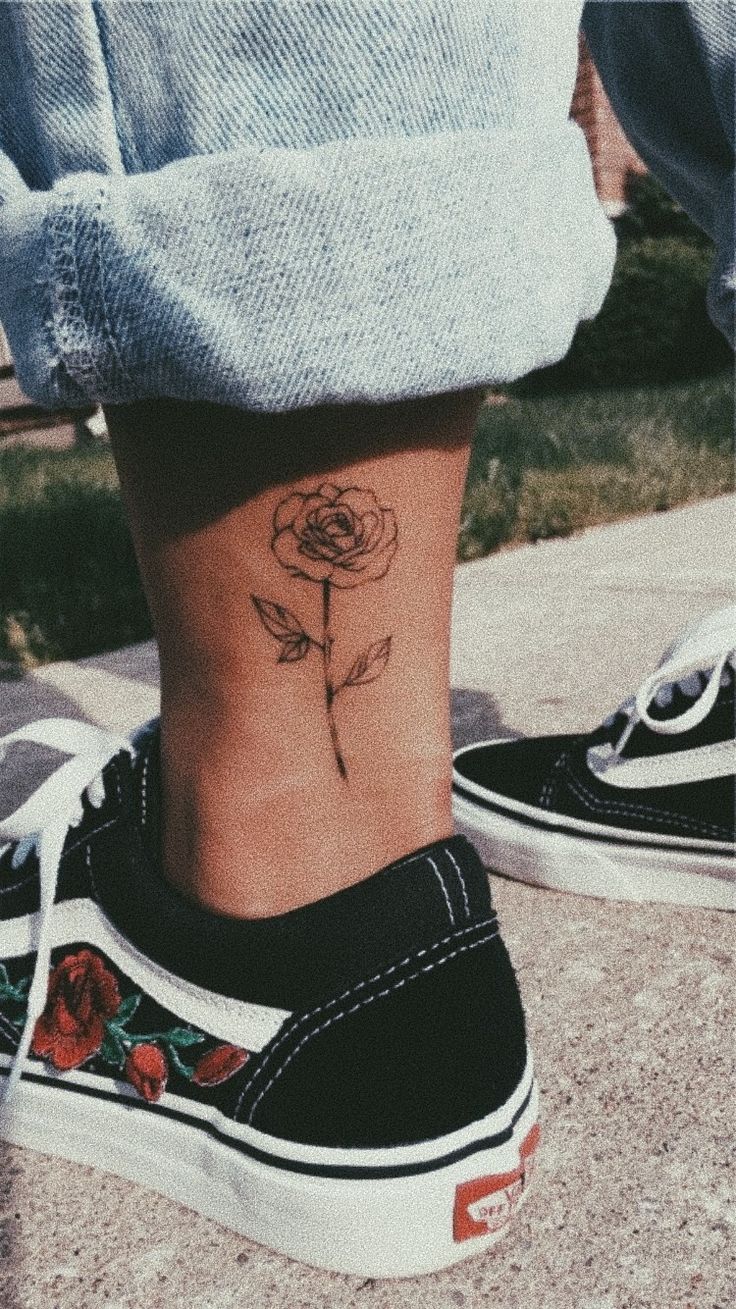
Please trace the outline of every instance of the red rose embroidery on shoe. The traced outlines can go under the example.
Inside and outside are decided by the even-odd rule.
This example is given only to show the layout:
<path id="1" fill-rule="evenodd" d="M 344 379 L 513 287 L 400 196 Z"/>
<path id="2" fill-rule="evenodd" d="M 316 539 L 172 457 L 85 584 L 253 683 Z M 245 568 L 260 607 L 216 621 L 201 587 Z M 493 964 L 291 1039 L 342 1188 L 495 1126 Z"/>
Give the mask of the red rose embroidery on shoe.
<path id="1" fill-rule="evenodd" d="M 230 1044 L 225 1044 L 217 1047 L 201 1057 L 193 1069 L 192 1081 L 199 1085 L 204 1087 L 216 1085 L 228 1079 L 243 1067 L 249 1056 L 246 1050 Z"/>
<path id="2" fill-rule="evenodd" d="M 141 1043 L 131 1049 L 125 1061 L 124 1069 L 127 1079 L 139 1094 L 148 1102 L 155 1102 L 160 1099 L 165 1089 L 168 1077 L 168 1065 L 163 1053 L 158 1046 L 150 1043 Z"/>
<path id="3" fill-rule="evenodd" d="M 51 973 L 44 1011 L 37 1021 L 31 1047 L 34 1054 L 47 1058 L 57 1070 L 69 1070 L 79 1066 L 100 1049 L 105 1035 L 106 1020 L 114 1017 L 120 1006 L 121 998 L 116 979 L 99 957 L 88 949 L 61 959 Z"/>
<path id="4" fill-rule="evenodd" d="M 102 1064 L 117 1070 L 147 1102 L 159 1101 L 172 1074 L 205 1088 L 215 1086 L 235 1075 L 249 1059 L 249 1051 L 224 1042 L 200 1056 L 193 1065 L 185 1060 L 186 1051 L 211 1039 L 205 1033 L 177 1023 L 158 1030 L 136 1030 L 136 1016 L 145 996 L 134 992 L 121 999 L 120 982 L 98 954 L 84 948 L 76 954 L 64 957 L 50 972 L 45 1009 L 37 1022 L 31 1046 L 32 1054 L 49 1060 L 59 1072 L 76 1068 L 94 1056 Z M 30 978 L 11 985 L 6 969 L 0 963 L 0 1002 L 26 1005 Z"/>

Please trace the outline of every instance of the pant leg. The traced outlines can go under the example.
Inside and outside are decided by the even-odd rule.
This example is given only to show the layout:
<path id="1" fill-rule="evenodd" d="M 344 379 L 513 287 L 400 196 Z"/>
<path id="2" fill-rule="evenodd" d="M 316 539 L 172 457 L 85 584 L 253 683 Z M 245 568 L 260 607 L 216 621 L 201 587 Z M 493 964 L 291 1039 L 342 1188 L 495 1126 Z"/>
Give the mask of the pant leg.
<path id="1" fill-rule="evenodd" d="M 579 0 L 457 0 L 347 1 L 335 6 L 312 0 L 195 0 L 149 4 L 62 0 L 53 4 L 0 4 L 0 35 L 15 70 L 11 87 L 0 93 L 0 141 L 6 154 L 4 203 L 0 209 L 0 311 L 24 390 L 41 405 L 120 403 L 159 394 L 271 412 L 330 402 L 385 401 L 511 379 L 565 354 L 579 319 L 597 312 L 610 280 L 615 241 L 597 202 L 584 138 L 568 115 L 575 74 Z"/>
<path id="2" fill-rule="evenodd" d="M 716 243 L 717 254 L 709 290 L 709 307 L 713 321 L 734 344 L 734 296 L 736 289 L 736 262 L 734 256 L 734 72 L 736 56 L 736 9 L 730 0 L 679 0 L 675 3 L 652 3 L 648 0 L 594 0 L 586 5 L 584 19 L 586 36 L 608 94 L 623 125 L 636 148 L 667 189 Z"/>

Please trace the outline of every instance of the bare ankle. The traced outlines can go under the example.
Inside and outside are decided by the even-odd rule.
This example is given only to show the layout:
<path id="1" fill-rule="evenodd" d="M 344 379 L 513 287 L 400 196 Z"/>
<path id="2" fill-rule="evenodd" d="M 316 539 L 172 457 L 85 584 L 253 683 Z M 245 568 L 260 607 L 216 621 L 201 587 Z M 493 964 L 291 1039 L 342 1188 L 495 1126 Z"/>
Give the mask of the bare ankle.
<path id="1" fill-rule="evenodd" d="M 340 780 L 329 775 L 248 777 L 248 770 L 208 766 L 206 782 L 179 778 L 173 788 L 165 777 L 162 829 L 162 853 L 166 877 L 191 899 L 219 913 L 250 918 L 279 914 L 334 893 L 365 878 L 400 857 L 451 832 L 449 768 L 445 762 L 428 761 L 423 770 L 414 759 L 387 779 L 351 786 L 349 796 Z"/>

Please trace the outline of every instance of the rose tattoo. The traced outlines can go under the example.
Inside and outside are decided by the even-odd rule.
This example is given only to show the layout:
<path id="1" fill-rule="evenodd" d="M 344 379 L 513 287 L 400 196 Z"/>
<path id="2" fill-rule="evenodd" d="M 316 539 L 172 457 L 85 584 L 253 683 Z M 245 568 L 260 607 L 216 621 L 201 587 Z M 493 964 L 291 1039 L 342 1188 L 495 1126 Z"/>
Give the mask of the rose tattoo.
<path id="1" fill-rule="evenodd" d="M 326 482 L 314 493 L 294 493 L 281 502 L 275 511 L 272 547 L 280 563 L 294 576 L 313 581 L 329 581 L 332 586 L 347 588 L 384 577 L 397 548 L 396 520 L 392 511 L 379 505 L 373 492 L 353 487 L 343 490 Z"/>
<path id="2" fill-rule="evenodd" d="M 332 659 L 335 642 L 330 625 L 331 588 L 349 589 L 384 577 L 397 550 L 397 526 L 393 510 L 380 505 L 372 491 L 355 487 L 341 488 L 325 482 L 315 492 L 293 493 L 278 505 L 274 514 L 271 547 L 280 564 L 294 577 L 322 585 L 322 640 L 309 636 L 299 619 L 285 607 L 255 595 L 251 597 L 263 626 L 281 645 L 278 663 L 298 662 L 314 649 L 322 655 L 326 711 L 333 750 L 340 775 L 346 780 L 347 770 L 339 742 L 333 707 L 336 696 L 345 689 L 373 682 L 385 668 L 391 649 L 391 635 L 373 643 L 356 658 L 343 679 L 335 681 Z"/>

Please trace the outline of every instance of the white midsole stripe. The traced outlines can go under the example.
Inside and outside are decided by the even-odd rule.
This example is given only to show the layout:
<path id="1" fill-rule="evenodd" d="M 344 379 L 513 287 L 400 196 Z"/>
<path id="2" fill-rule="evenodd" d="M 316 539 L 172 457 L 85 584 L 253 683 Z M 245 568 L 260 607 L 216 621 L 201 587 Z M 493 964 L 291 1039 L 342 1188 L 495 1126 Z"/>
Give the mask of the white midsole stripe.
<path id="1" fill-rule="evenodd" d="M 527 1063 L 521 1080 L 509 1099 L 496 1111 L 452 1133 L 418 1144 L 374 1149 L 318 1147 L 274 1137 L 245 1124 L 236 1123 L 214 1107 L 165 1091 L 158 1104 L 212 1125 L 225 1134 L 267 1154 L 293 1161 L 316 1165 L 341 1166 L 347 1164 L 364 1167 L 421 1163 L 453 1153 L 476 1141 L 492 1137 L 506 1130 L 530 1093 L 533 1082 L 533 1065 L 531 1052 L 527 1047 Z M 58 1082 L 114 1092 L 133 1106 L 142 1104 L 137 1092 L 125 1082 L 82 1070 L 59 1073 L 49 1066 L 32 1061 L 26 1068 L 36 1074 L 41 1073 L 50 1083 Z M 12 1062 L 10 1057 L 0 1054 L 0 1067 L 9 1067 Z"/>
<path id="2" fill-rule="evenodd" d="M 237 1000 L 195 985 L 173 974 L 145 956 L 120 934 L 98 904 L 86 897 L 62 902 L 54 906 L 51 927 L 52 948 L 81 941 L 101 951 L 137 986 L 164 1008 L 171 1010 L 180 1020 L 223 1041 L 257 1052 L 264 1048 L 290 1016 L 290 1011 Z M 26 955 L 34 950 L 41 916 L 34 914 L 0 923 L 0 959 Z"/>
<path id="3" fill-rule="evenodd" d="M 563 828 L 594 837 L 608 837 L 617 842 L 637 844 L 643 841 L 656 841 L 658 846 L 670 846 L 677 851 L 685 842 L 689 848 L 709 853 L 714 851 L 728 855 L 734 855 L 734 846 L 732 842 L 713 839 L 696 838 L 681 834 L 672 836 L 658 832 L 650 832 L 607 825 L 601 822 L 590 822 L 535 805 L 530 805 L 485 787 L 466 778 L 458 768 L 453 767 L 453 784 L 462 789 L 466 803 L 471 804 L 474 796 L 480 801 L 487 801 L 511 815 L 516 814 L 546 826 Z M 478 743 L 466 749 L 471 750 L 488 745 L 508 744 L 508 739 L 501 738 Z M 456 758 L 460 758 L 465 751 L 465 747 L 457 752 Z"/>

